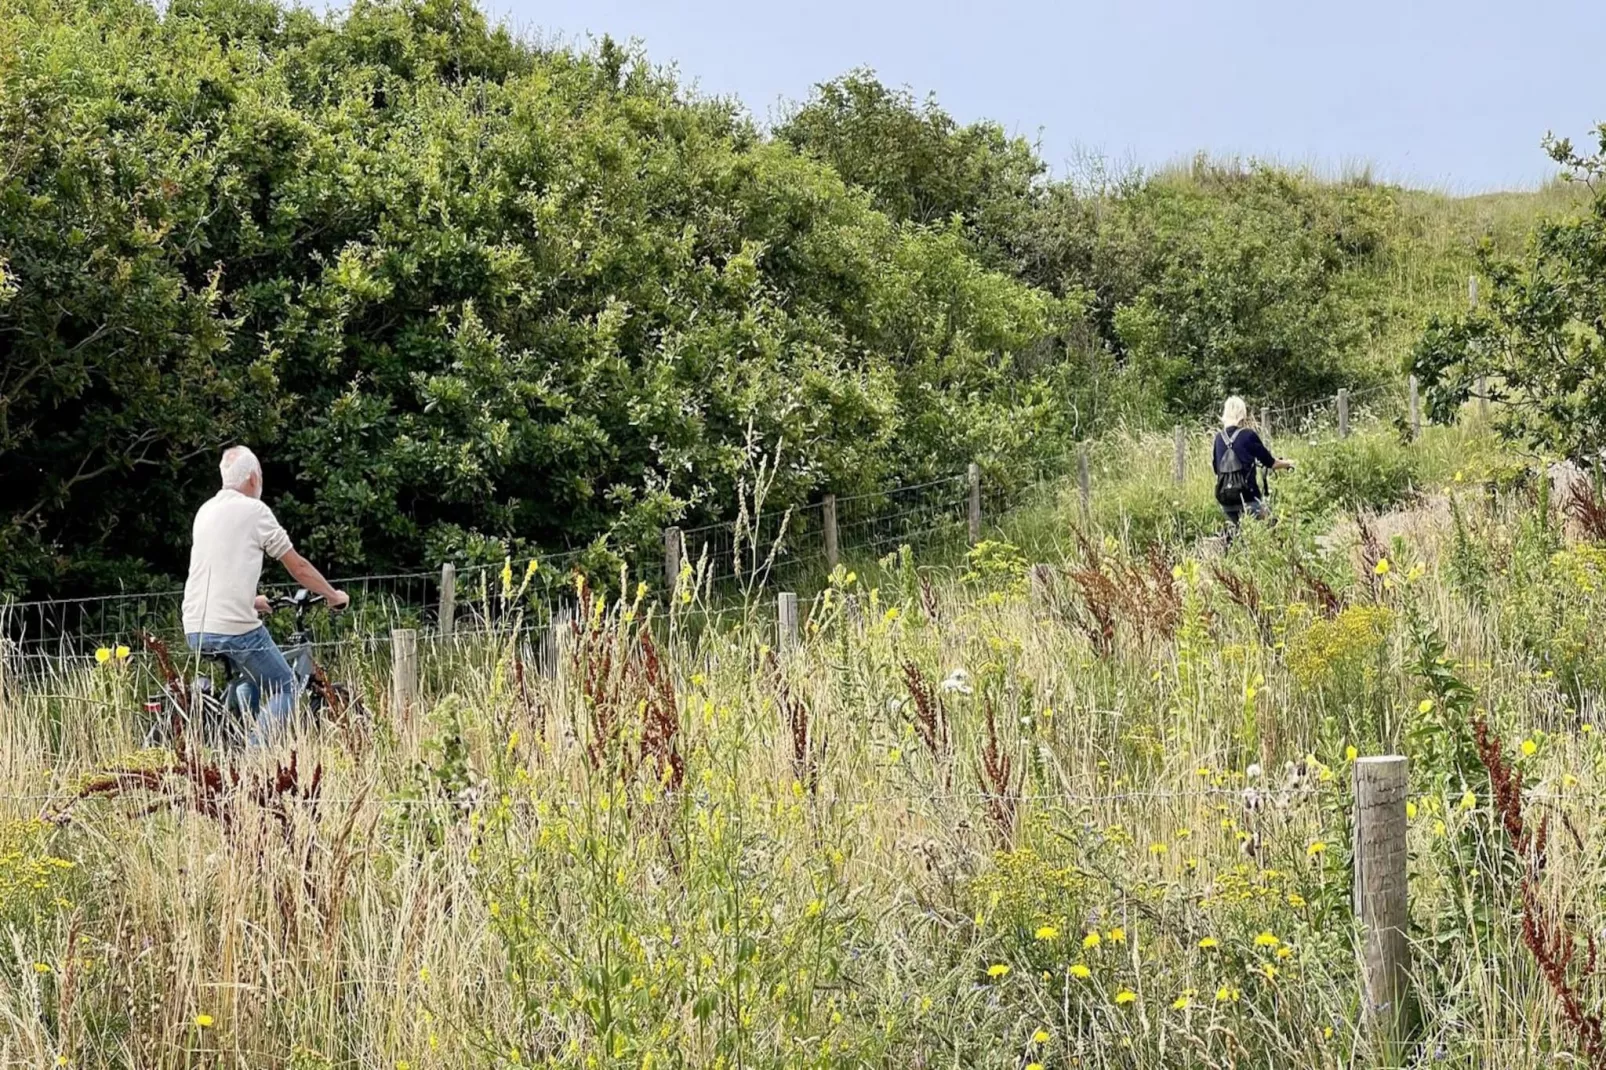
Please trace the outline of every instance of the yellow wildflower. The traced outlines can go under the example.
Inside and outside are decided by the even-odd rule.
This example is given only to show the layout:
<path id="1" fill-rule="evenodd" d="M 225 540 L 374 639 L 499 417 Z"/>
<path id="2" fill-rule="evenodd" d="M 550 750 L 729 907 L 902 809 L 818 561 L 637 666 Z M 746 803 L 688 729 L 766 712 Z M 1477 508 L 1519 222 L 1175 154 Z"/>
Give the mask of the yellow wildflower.
<path id="1" fill-rule="evenodd" d="M 1050 1039 L 1050 1033 L 1044 1029 L 1039 1028 L 1033 1035 L 1032 1040 L 1036 1043 L 1040 1044 L 1047 1043 Z"/>
<path id="2" fill-rule="evenodd" d="M 1254 942 L 1257 947 L 1265 947 L 1274 948 L 1280 945 L 1280 940 L 1268 930 L 1262 932 L 1255 937 Z"/>
<path id="3" fill-rule="evenodd" d="M 1374 575 L 1383 576 L 1389 573 L 1391 569 L 1390 564 L 1386 558 L 1381 558 L 1376 564 L 1373 569 Z"/>
<path id="4" fill-rule="evenodd" d="M 1524 739 L 1520 745 L 1521 752 L 1525 756 L 1531 756 L 1535 754 L 1538 748 L 1534 740 L 1530 739 Z"/>
<path id="5" fill-rule="evenodd" d="M 1207 936 L 1199 941 L 1198 947 L 1206 950 L 1215 948 L 1219 946 L 1218 942 L 1215 938 Z"/>
<path id="6" fill-rule="evenodd" d="M 1477 804 L 1477 798 L 1475 794 L 1472 790 L 1468 789 L 1463 795 L 1459 803 L 1459 808 L 1464 811 L 1469 811 L 1474 809 Z"/>
<path id="7" fill-rule="evenodd" d="M 1114 1002 L 1118 1005 L 1125 1005 L 1135 1002 L 1138 998 L 1136 994 L 1129 989 L 1123 988 L 1117 992 L 1114 998 Z"/>
<path id="8" fill-rule="evenodd" d="M 1035 939 L 1042 941 L 1050 941 L 1059 938 L 1059 930 L 1053 926 L 1045 925 L 1038 928 L 1035 933 Z"/>
<path id="9" fill-rule="evenodd" d="M 1090 949 L 1097 948 L 1102 941 L 1098 932 L 1089 932 L 1083 938 L 1082 945 L 1084 949 Z"/>
<path id="10" fill-rule="evenodd" d="M 1010 965 L 999 963 L 989 967 L 987 971 L 989 978 L 995 979 L 1002 978 L 1010 972 Z"/>
<path id="11" fill-rule="evenodd" d="M 1315 857 L 1325 852 L 1327 845 L 1322 841 L 1315 841 L 1307 846 L 1307 857 Z"/>
<path id="12" fill-rule="evenodd" d="M 1091 970 L 1084 964 L 1078 963 L 1073 965 L 1069 969 L 1069 973 L 1074 977 L 1085 980 L 1091 977 Z"/>
<path id="13" fill-rule="evenodd" d="M 106 663 L 112 656 L 112 652 L 110 648 L 102 647 L 96 650 L 95 657 L 98 663 Z"/>
<path id="14" fill-rule="evenodd" d="M 203 1013 L 195 1015 L 194 1022 L 197 1027 L 204 1029 L 212 1027 L 214 1023 L 213 1017 L 208 1014 Z"/>
<path id="15" fill-rule="evenodd" d="M 1124 928 L 1118 926 L 1111 929 L 1107 934 L 1107 939 L 1114 943 L 1124 943 L 1126 938 Z"/>

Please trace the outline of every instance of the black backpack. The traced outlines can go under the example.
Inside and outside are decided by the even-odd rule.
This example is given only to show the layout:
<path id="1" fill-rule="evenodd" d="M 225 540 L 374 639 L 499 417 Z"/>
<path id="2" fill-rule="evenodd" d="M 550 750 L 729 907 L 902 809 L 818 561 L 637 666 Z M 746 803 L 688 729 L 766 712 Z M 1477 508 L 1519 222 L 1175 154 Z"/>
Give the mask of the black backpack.
<path id="1" fill-rule="evenodd" d="M 1216 498 L 1221 505 L 1240 505 L 1247 499 L 1255 496 L 1255 488 L 1253 464 L 1245 465 L 1232 446 L 1241 429 L 1235 427 L 1229 432 L 1224 431 L 1219 434 L 1225 445 L 1216 475 Z"/>

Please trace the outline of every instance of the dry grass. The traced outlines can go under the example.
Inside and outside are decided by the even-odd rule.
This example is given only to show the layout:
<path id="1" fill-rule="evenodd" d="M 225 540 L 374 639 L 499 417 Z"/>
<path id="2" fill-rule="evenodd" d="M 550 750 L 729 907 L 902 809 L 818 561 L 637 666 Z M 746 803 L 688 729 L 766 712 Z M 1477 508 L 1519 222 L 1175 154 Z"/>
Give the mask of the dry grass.
<path id="1" fill-rule="evenodd" d="M 546 674 L 526 635 L 469 633 L 425 649 L 425 712 L 417 724 L 389 723 L 358 749 L 335 732 L 294 743 L 301 785 L 318 768 L 317 792 L 228 791 L 201 807 L 184 772 L 153 775 L 75 802 L 88 776 L 111 768 L 158 770 L 169 757 L 127 754 L 141 730 L 142 662 L 59 670 L 42 679 L 11 679 L 0 699 L 0 807 L 0 1064 L 91 1067 L 874 1066 L 1352 1066 L 1378 1056 L 1358 1031 L 1347 859 L 1348 748 L 1413 755 L 1412 908 L 1423 1025 L 1409 1058 L 1449 1065 L 1548 1066 L 1577 1041 L 1525 947 L 1488 785 L 1436 755 L 1449 729 L 1424 712 L 1412 618 L 1443 635 L 1479 705 L 1523 772 L 1530 803 L 1577 830 L 1578 843 L 1553 835 L 1541 894 L 1570 905 L 1572 930 L 1595 931 L 1606 878 L 1590 836 L 1606 803 L 1606 755 L 1571 693 L 1515 635 L 1497 600 L 1477 606 L 1448 577 L 1451 531 L 1434 519 L 1383 528 L 1369 558 L 1356 538 L 1321 554 L 1254 527 L 1213 574 L 1193 559 L 1136 556 L 1096 531 L 1066 566 L 1112 584 L 1061 582 L 1035 601 L 1022 575 L 881 569 L 844 573 L 810 606 L 799 649 L 776 652 L 771 607 L 716 614 L 689 592 L 669 609 L 589 601 Z M 352 650 L 336 669 L 385 709 L 386 659 Z M 1488 532 L 1517 532 L 1521 515 L 1462 494 Z M 1558 586 L 1565 612 L 1594 619 L 1595 594 Z M 245 784 L 269 781 L 281 753 L 239 772 Z M 1488 558 L 1491 584 L 1520 559 L 1521 547 Z M 1088 632 L 1094 588 L 1108 596 L 1107 621 Z"/>

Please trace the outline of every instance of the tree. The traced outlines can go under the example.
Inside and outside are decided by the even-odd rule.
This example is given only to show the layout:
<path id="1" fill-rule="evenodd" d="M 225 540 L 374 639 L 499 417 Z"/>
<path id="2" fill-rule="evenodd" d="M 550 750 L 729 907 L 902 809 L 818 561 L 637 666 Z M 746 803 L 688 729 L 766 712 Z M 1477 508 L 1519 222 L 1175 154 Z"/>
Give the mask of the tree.
<path id="1" fill-rule="evenodd" d="M 1580 216 L 1543 220 L 1534 230 L 1526 253 L 1519 258 L 1499 257 L 1485 244 L 1479 265 L 1489 284 L 1480 306 L 1463 315 L 1432 318 L 1413 354 L 1412 366 L 1424 386 L 1431 416 L 1445 421 L 1486 382 L 1500 434 L 1542 453 L 1566 458 L 1598 472 L 1606 461 L 1606 196 L 1606 124 L 1597 127 L 1597 152 L 1587 155 L 1576 151 L 1569 140 L 1546 137 L 1546 150 L 1570 179 L 1585 182 L 1594 196 L 1588 210 Z"/>
<path id="2" fill-rule="evenodd" d="M 0 0 L 0 497 L 0 590 L 48 592 L 167 582 L 184 561 L 190 514 L 215 486 L 214 452 L 230 441 L 248 441 L 265 458 L 268 496 L 301 545 L 338 569 L 386 569 L 604 542 L 622 552 L 655 544 L 662 524 L 723 518 L 733 505 L 750 442 L 787 458 L 771 500 L 777 508 L 952 471 L 974 457 L 1012 463 L 1058 445 L 1062 423 L 1042 417 L 1042 397 L 1064 378 L 1055 364 L 1021 360 L 1072 308 L 985 266 L 951 221 L 916 229 L 889 218 L 824 164 L 764 138 L 729 104 L 692 97 L 638 54 L 607 42 L 591 53 L 539 49 L 494 28 L 465 0 L 366 0 L 327 20 L 253 0 L 177 0 L 162 13 L 137 0 Z"/>
<path id="3" fill-rule="evenodd" d="M 944 225 L 956 217 L 989 266 L 1015 271 L 1022 255 L 1020 240 L 1030 225 L 1030 216 L 1046 188 L 1042 181 L 1047 169 L 1027 140 L 1008 136 L 996 122 L 961 125 L 931 97 L 919 103 L 910 92 L 888 89 L 869 69 L 859 69 L 817 86 L 809 100 L 793 109 L 775 129 L 775 137 L 829 164 L 845 181 L 869 191 L 874 206 L 895 220 L 922 225 Z"/>

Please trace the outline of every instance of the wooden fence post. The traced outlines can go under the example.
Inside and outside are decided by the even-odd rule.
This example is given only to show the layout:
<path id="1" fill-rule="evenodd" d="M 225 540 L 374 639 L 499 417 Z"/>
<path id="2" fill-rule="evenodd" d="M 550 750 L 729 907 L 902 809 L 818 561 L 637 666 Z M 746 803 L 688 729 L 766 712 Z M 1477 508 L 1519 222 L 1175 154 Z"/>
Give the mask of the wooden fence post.
<path id="1" fill-rule="evenodd" d="M 1409 982 L 1407 834 L 1406 799 L 1408 792 L 1407 759 L 1401 756 L 1359 757 L 1354 766 L 1355 812 L 1353 838 L 1353 910 L 1360 927 L 1360 973 L 1363 1017 L 1381 1043 L 1399 1041 L 1408 1022 L 1410 999 Z"/>
<path id="2" fill-rule="evenodd" d="M 789 653 L 796 648 L 798 641 L 798 600 L 795 592 L 783 592 L 778 595 L 777 603 L 778 649 L 783 653 Z"/>
<path id="3" fill-rule="evenodd" d="M 396 629 L 391 632 L 393 661 L 391 706 L 392 720 L 410 734 L 413 728 L 419 688 L 419 668 L 417 632 L 411 629 Z"/>
<path id="4" fill-rule="evenodd" d="M 572 611 L 566 609 L 554 611 L 543 633 L 538 662 L 538 670 L 544 677 L 551 679 L 557 676 L 563 650 L 563 635 L 570 627 L 573 617 Z"/>
<path id="5" fill-rule="evenodd" d="M 1478 400 L 1478 412 L 1480 417 L 1487 417 L 1487 383 L 1486 376 L 1480 375 L 1477 380 L 1476 392 Z M 1468 282 L 1468 302 L 1469 310 L 1474 310 L 1478 307 L 1479 299 L 1479 287 L 1477 275 L 1469 275 Z"/>
<path id="6" fill-rule="evenodd" d="M 1047 607 L 1052 589 L 1054 573 L 1054 567 L 1048 564 L 1035 564 L 1030 567 L 1029 574 L 1031 602 L 1034 606 L 1040 609 Z"/>
<path id="7" fill-rule="evenodd" d="M 1186 472 L 1186 449 L 1185 434 L 1182 425 L 1174 425 L 1174 481 L 1179 484 L 1185 482 Z"/>
<path id="8" fill-rule="evenodd" d="M 980 473 L 979 465 L 973 462 L 968 467 L 969 494 L 968 507 L 968 527 L 969 543 L 973 546 L 981 541 L 982 523 Z"/>
<path id="9" fill-rule="evenodd" d="M 455 566 L 449 562 L 442 565 L 440 585 L 438 620 L 438 631 L 441 636 L 450 636 L 454 633 L 455 619 L 455 595 L 456 581 Z"/>
<path id="10" fill-rule="evenodd" d="M 669 527 L 664 530 L 664 577 L 666 597 L 672 597 L 675 592 L 682 565 L 683 541 L 682 533 L 680 527 Z"/>
<path id="11" fill-rule="evenodd" d="M 835 494 L 825 494 L 822 504 L 822 523 L 825 553 L 828 569 L 834 571 L 839 563 L 839 551 L 837 517 L 836 498 Z"/>
<path id="12" fill-rule="evenodd" d="M 1262 407 L 1259 420 L 1259 433 L 1264 438 L 1269 438 L 1271 434 L 1271 410 L 1267 407 Z"/>
<path id="13" fill-rule="evenodd" d="M 1091 495 L 1089 453 L 1088 446 L 1084 443 L 1079 449 L 1078 458 L 1078 485 L 1081 516 L 1084 525 L 1090 522 L 1091 510 Z"/>
<path id="14" fill-rule="evenodd" d="M 1419 396 L 1419 384 L 1416 376 L 1412 374 L 1409 378 L 1409 415 L 1411 435 L 1413 439 L 1419 438 L 1421 433 L 1420 405 Z"/>
<path id="15" fill-rule="evenodd" d="M 1337 395 L 1337 409 L 1338 435 L 1341 439 L 1349 437 L 1349 391 L 1345 388 L 1340 388 Z"/>

